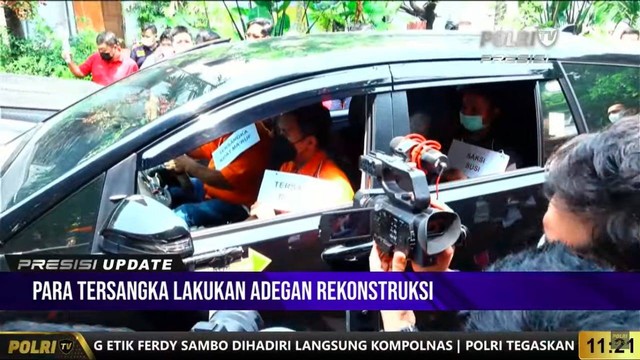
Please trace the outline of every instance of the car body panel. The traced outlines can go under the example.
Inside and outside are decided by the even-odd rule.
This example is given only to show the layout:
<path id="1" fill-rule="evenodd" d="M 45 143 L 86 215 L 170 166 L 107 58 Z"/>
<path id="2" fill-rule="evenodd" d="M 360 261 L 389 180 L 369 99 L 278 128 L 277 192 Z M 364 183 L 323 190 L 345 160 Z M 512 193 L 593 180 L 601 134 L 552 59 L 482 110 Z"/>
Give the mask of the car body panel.
<path id="1" fill-rule="evenodd" d="M 185 152 L 193 141 L 201 143 L 239 128 L 263 116 L 270 116 L 305 102 L 332 97 L 364 95 L 373 105 L 365 127 L 365 150 L 387 150 L 390 139 L 408 133 L 408 111 L 406 89 L 497 81 L 559 79 L 580 131 L 585 129 L 577 101 L 558 62 L 564 60 L 627 63 L 637 62 L 638 49 L 628 51 L 597 46 L 580 38 L 562 35 L 553 47 L 545 48 L 539 46 L 525 51 L 549 55 L 549 62 L 544 64 L 488 64 L 481 61 L 483 54 L 518 54 L 523 49 L 479 48 L 480 34 L 424 32 L 417 31 L 405 33 L 370 33 L 322 34 L 305 37 L 288 37 L 255 42 L 238 42 L 198 48 L 139 72 L 160 77 L 170 67 L 190 70 L 217 84 L 216 88 L 201 97 L 171 111 L 119 140 L 96 157 L 82 164 L 1 215 L 0 238 L 8 240 L 93 179 L 105 176 L 91 252 L 99 252 L 100 228 L 111 210 L 115 199 L 135 193 L 135 171 L 156 165 L 171 157 Z M 481 270 L 487 247 L 493 247 L 498 251 L 486 255 L 490 260 L 524 244 L 529 244 L 540 235 L 540 216 L 547 204 L 540 187 L 544 181 L 544 170 L 539 166 L 462 182 L 441 184 L 437 190 L 437 196 L 458 212 L 471 231 L 471 245 L 459 252 L 460 260 L 455 264 L 466 270 Z M 322 211 L 280 215 L 277 219 L 235 224 L 192 232 L 196 255 L 223 249 L 241 248 L 245 259 L 254 251 L 271 260 L 261 271 L 366 270 L 366 243 L 362 248 L 346 249 L 328 263 L 319 256 L 325 250 L 316 234 Z M 343 318 L 345 313 L 304 313 L 304 319 L 314 324 L 311 328 L 323 330 L 323 318 Z M 365 188 L 375 186 L 375 182 L 363 175 L 362 182 Z M 536 128 L 542 129 L 539 106 Z M 539 90 L 531 94 L 539 104 Z M 340 257 L 353 249 L 357 255 Z M 123 81 L 135 82 L 136 74 Z M 538 153 L 538 165 L 542 165 L 542 155 Z"/>

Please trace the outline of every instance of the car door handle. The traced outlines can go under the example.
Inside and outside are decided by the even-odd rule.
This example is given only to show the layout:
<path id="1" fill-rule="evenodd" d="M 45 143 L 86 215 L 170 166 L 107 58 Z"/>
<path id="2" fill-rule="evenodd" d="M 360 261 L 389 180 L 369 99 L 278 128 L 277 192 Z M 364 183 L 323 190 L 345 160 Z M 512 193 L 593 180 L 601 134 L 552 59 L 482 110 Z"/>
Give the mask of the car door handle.
<path id="1" fill-rule="evenodd" d="M 214 268 L 212 269 L 224 268 L 230 265 L 230 264 L 241 260 L 245 250 L 240 246 L 236 247 L 222 249 L 195 255 L 189 258 L 183 259 L 185 265 L 198 267 L 203 265 L 207 268 Z"/>
<path id="2" fill-rule="evenodd" d="M 338 261 L 349 262 L 355 262 L 360 260 L 369 256 L 374 241 L 361 243 L 351 245 L 347 244 L 342 244 L 331 247 L 324 250 L 321 255 L 322 260 L 326 262 L 334 262 Z"/>

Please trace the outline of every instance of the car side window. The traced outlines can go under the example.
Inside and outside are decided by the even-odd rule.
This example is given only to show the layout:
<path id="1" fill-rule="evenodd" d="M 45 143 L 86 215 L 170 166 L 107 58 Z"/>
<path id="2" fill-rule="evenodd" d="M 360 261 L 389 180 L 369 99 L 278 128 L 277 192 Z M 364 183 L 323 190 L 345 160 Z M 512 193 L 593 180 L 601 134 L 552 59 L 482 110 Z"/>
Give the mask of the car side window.
<path id="1" fill-rule="evenodd" d="M 191 142 L 186 150 L 188 157 L 179 157 L 169 161 L 170 168 L 139 171 L 138 184 L 140 193 L 158 198 L 158 193 L 162 195 L 161 201 L 168 206 L 192 228 L 207 228 L 257 219 L 261 220 L 285 213 L 293 213 L 352 203 L 354 192 L 359 189 L 361 176 L 358 166 L 358 160 L 364 146 L 365 134 L 365 95 L 360 95 L 342 105 L 340 109 L 330 110 L 331 101 L 321 101 L 302 107 L 288 110 L 273 118 L 259 119 L 253 123 L 224 135 L 214 134 L 215 128 L 207 129 Z"/>
<path id="2" fill-rule="evenodd" d="M 0 247 L 0 253 L 7 254 L 19 252 L 27 252 L 41 250 L 54 253 L 79 252 L 88 251 L 94 236 L 105 176 L 102 175 L 65 199 L 15 236 L 2 247 Z"/>
<path id="3" fill-rule="evenodd" d="M 536 81 L 513 81 L 415 89 L 407 91 L 409 132 L 422 135 L 441 144 L 441 151 L 449 157 L 449 169 L 444 172 L 440 178 L 440 182 L 456 181 L 503 173 L 509 171 L 538 165 L 537 155 L 538 151 L 534 91 Z M 430 174 L 429 179 L 430 185 L 436 182 L 439 174 Z"/>
<path id="4" fill-rule="evenodd" d="M 556 80 L 549 80 L 540 83 L 540 97 L 543 122 L 543 161 L 546 161 L 555 149 L 579 133 L 565 96 L 561 88 L 560 83 Z"/>
<path id="5" fill-rule="evenodd" d="M 579 102 L 588 127 L 588 132 L 595 132 L 621 117 L 618 114 L 622 109 L 624 116 L 638 114 L 638 99 L 640 95 L 640 69 L 635 67 L 608 65 L 582 64 L 564 63 L 564 67 L 569 81 Z"/>

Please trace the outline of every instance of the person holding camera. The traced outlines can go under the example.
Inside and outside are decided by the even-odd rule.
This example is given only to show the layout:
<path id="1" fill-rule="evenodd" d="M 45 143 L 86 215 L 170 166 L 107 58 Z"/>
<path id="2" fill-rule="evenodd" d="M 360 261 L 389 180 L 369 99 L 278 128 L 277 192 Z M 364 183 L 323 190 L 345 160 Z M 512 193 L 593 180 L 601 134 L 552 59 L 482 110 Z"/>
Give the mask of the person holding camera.
<path id="1" fill-rule="evenodd" d="M 550 201 L 543 220 L 544 234 L 540 249 L 560 249 L 567 254 L 542 251 L 539 255 L 533 250 L 525 250 L 528 259 L 513 260 L 519 255 L 511 255 L 490 267 L 489 271 L 529 271 L 552 270 L 550 266 L 563 259 L 571 259 L 565 267 L 555 271 L 585 271 L 584 267 L 576 266 L 583 261 L 588 261 L 591 265 L 615 271 L 637 271 L 640 267 L 640 142 L 638 138 L 640 131 L 640 121 L 633 116 L 620 120 L 598 133 L 581 135 L 571 140 L 557 150 L 547 162 L 548 176 L 545 189 Z M 370 271 L 404 271 L 409 262 L 414 271 L 448 271 L 454 252 L 452 247 L 437 255 L 435 264 L 427 268 L 422 268 L 408 260 L 405 253 L 384 254 L 374 245 L 370 258 Z M 415 326 L 416 319 L 413 311 L 381 311 L 385 331 L 416 331 Z M 536 269 L 535 263 L 544 264 Z M 516 263 L 509 266 L 509 261 Z"/>
<path id="2" fill-rule="evenodd" d="M 606 329 L 626 331 L 637 329 L 640 325 L 640 311 L 625 310 L 615 311 L 598 311 L 534 310 L 486 311 L 477 310 L 463 312 L 459 315 L 464 319 L 463 331 L 582 331 Z M 613 267 L 603 264 L 596 259 L 581 256 L 564 243 L 556 242 L 546 244 L 539 248 L 532 248 L 506 257 L 497 261 L 486 270 L 490 272 L 528 272 L 559 271 L 563 272 L 584 271 L 596 272 L 603 271 L 615 271 Z M 423 268 L 408 260 L 403 253 L 397 252 L 392 256 L 381 254 L 375 244 L 370 257 L 370 266 L 372 271 L 404 271 L 409 262 L 414 272 L 441 271 L 450 271 L 448 265 L 453 255 L 452 247 L 438 255 L 436 264 L 428 268 Z M 415 313 L 410 310 L 380 311 L 384 332 L 418 332 Z"/>

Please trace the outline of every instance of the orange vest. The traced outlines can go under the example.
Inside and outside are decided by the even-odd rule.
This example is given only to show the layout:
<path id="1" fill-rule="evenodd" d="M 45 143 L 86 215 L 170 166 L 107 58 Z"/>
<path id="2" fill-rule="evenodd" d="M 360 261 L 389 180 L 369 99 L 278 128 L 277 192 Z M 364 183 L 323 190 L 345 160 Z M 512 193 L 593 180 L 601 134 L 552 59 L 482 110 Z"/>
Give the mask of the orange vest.
<path id="1" fill-rule="evenodd" d="M 270 150 L 271 152 L 271 135 L 269 131 L 262 122 L 257 122 L 256 125 L 260 139 L 260 141 L 245 151 L 236 158 L 228 165 L 220 170 L 227 182 L 233 186 L 232 190 L 221 189 L 205 184 L 206 197 L 212 199 L 218 199 L 232 204 L 250 206 L 256 202 L 263 175 L 268 165 Z M 220 146 L 233 134 L 229 133 L 217 139 L 210 143 L 204 145 L 190 153 L 190 157 L 209 160 L 209 169 L 216 169 L 212 154 Z"/>
<path id="2" fill-rule="evenodd" d="M 327 194 L 326 199 L 336 205 L 347 203 L 353 201 L 354 192 L 348 179 L 344 173 L 332 160 L 327 157 L 326 153 L 322 151 L 318 151 L 305 165 L 298 170 L 294 161 L 283 163 L 279 169 L 281 172 L 294 173 L 309 176 L 324 180 L 330 181 L 337 184 L 338 194 Z"/>

